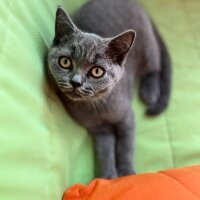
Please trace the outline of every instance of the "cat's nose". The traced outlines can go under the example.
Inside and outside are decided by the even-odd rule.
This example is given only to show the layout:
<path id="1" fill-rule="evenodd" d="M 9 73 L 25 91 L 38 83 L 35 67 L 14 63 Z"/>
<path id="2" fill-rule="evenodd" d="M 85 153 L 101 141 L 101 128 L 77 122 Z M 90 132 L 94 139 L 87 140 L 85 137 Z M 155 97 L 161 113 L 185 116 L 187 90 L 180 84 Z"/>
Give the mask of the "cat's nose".
<path id="1" fill-rule="evenodd" d="M 74 88 L 80 87 L 82 84 L 82 83 L 71 80 L 70 83 Z"/>
<path id="2" fill-rule="evenodd" d="M 74 75 L 70 81 L 70 84 L 75 88 L 82 86 L 82 77 L 79 75 Z"/>

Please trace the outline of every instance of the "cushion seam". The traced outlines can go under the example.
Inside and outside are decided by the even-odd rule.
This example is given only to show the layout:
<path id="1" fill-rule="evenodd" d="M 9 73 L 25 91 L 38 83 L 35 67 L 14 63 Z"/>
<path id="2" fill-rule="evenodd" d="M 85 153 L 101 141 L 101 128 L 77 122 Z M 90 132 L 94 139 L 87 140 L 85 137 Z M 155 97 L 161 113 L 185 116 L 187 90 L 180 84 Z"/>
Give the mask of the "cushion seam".
<path id="1" fill-rule="evenodd" d="M 171 153 L 172 167 L 175 168 L 176 166 L 176 161 L 173 149 L 172 139 L 171 134 L 170 127 L 169 129 L 169 124 L 166 114 L 164 116 L 167 132 L 167 135 L 169 143 L 170 153 Z"/>

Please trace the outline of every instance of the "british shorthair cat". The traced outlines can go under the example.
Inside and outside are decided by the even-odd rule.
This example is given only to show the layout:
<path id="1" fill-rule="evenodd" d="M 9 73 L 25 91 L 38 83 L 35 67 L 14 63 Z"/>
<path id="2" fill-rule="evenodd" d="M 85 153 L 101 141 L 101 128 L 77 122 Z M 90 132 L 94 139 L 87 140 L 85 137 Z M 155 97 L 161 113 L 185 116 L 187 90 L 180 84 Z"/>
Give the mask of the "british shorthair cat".
<path id="1" fill-rule="evenodd" d="M 79 123 L 87 129 L 93 140 L 100 172 L 99 176 L 105 178 L 113 178 L 135 173 L 133 162 L 133 149 L 135 129 L 134 120 L 134 116 L 131 107 L 135 82 L 139 80 L 140 86 L 139 90 L 141 98 L 147 104 L 147 114 L 154 115 L 161 113 L 168 105 L 170 95 L 171 83 L 171 63 L 167 48 L 155 26 L 142 6 L 135 1 L 121 0 L 90 0 L 75 13 L 72 20 L 63 8 L 58 7 L 56 15 L 55 36 L 51 47 L 48 54 L 48 72 L 58 90 L 60 98 L 69 114 Z"/>

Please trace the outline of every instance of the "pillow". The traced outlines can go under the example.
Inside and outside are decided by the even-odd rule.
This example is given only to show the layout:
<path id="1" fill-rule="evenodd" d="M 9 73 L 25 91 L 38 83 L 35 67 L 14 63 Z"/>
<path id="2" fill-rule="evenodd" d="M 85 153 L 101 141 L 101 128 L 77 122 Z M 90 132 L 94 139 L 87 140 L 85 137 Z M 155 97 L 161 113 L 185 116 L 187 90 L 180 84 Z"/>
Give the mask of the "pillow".
<path id="1" fill-rule="evenodd" d="M 156 173 L 150 173 L 132 176 L 128 176 L 112 180 L 97 179 L 93 181 L 87 186 L 82 185 L 78 184 L 72 187 L 66 191 L 63 197 L 63 200 L 127 200 L 177 200 L 196 200 L 200 199 L 200 192 L 199 188 L 200 184 L 200 166 L 195 166 L 186 168 L 169 170 Z"/>

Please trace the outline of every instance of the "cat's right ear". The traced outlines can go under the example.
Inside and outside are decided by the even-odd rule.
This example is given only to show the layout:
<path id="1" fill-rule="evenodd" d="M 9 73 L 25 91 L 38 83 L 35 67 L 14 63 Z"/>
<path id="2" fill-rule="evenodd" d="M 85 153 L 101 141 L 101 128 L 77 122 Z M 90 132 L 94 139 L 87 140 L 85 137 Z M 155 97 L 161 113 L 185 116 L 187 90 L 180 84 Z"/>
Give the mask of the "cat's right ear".
<path id="1" fill-rule="evenodd" d="M 77 28 L 70 18 L 68 14 L 66 12 L 62 7 L 58 6 L 56 13 L 55 31 L 55 34 L 54 43 L 58 43 L 64 38 L 69 38 L 77 29 Z"/>
<path id="2" fill-rule="evenodd" d="M 124 32 L 111 39 L 108 44 L 107 52 L 106 52 L 107 54 L 112 60 L 114 62 L 121 65 L 124 61 L 134 42 L 136 37 L 136 32 L 133 30 L 128 30 Z"/>

